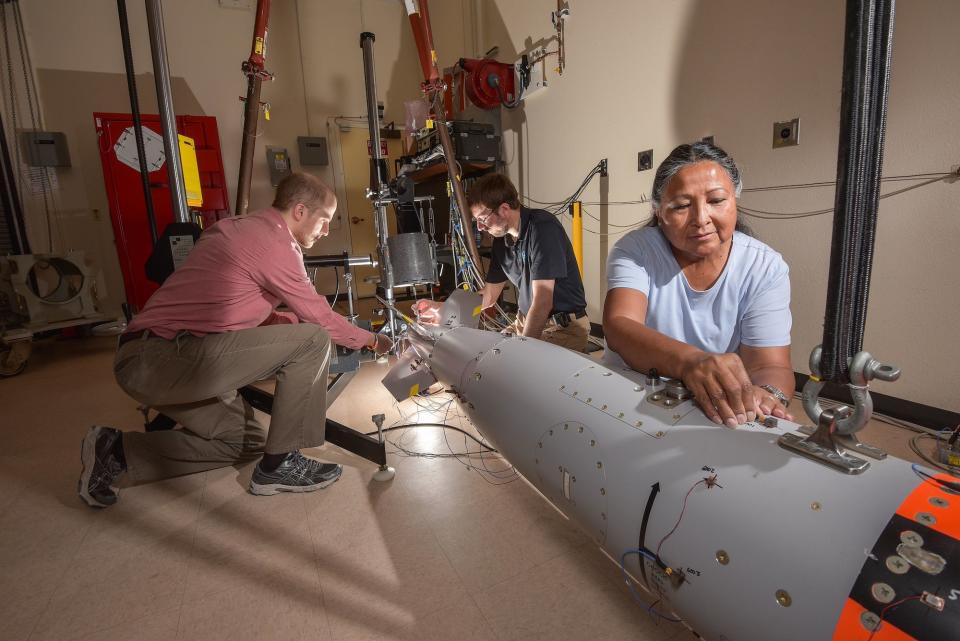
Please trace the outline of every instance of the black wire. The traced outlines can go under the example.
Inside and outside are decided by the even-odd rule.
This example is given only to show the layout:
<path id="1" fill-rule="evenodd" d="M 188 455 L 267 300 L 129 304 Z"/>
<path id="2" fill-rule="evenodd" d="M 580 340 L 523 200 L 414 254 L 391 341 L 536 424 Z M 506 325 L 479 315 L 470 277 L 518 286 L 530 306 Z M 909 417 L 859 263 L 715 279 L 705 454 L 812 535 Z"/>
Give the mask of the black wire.
<path id="1" fill-rule="evenodd" d="M 515 97 L 513 101 L 507 101 L 502 88 L 498 81 L 495 86 L 500 101 L 503 106 L 509 109 L 514 109 L 520 104 L 521 100 L 519 94 Z"/>
<path id="2" fill-rule="evenodd" d="M 556 217 L 568 213 L 568 209 L 571 204 L 578 199 L 594 177 L 602 171 L 602 162 L 598 162 L 590 171 L 573 194 L 562 201 L 558 203 L 552 203 L 540 201 L 528 197 L 524 197 L 525 200 L 542 205 L 553 205 L 543 208 Z"/>
<path id="3" fill-rule="evenodd" d="M 812 217 L 830 214 L 834 213 L 835 209 L 833 207 L 805 212 L 777 212 L 754 209 L 738 204 L 738 211 L 750 217 L 771 220 L 788 220 Z M 933 184 L 955 175 L 951 173 L 940 174 L 933 178 L 924 181 L 914 185 L 880 195 L 879 199 L 884 199 Z"/>
<path id="4" fill-rule="evenodd" d="M 748 188 L 741 189 L 742 193 L 751 192 L 773 191 L 836 186 L 836 181 L 821 181 L 817 182 L 776 185 Z M 880 182 L 895 181 L 902 181 L 917 180 L 930 177 L 943 175 L 943 172 L 929 172 L 925 173 L 909 174 L 882 177 Z"/>
<path id="5" fill-rule="evenodd" d="M 915 464 L 911 466 L 915 474 L 923 480 L 936 484 L 939 488 L 955 494 L 960 494 L 960 483 L 949 482 L 935 477 L 924 472 Z"/>
<path id="6" fill-rule="evenodd" d="M 455 426 L 439 423 L 408 423 L 389 427 L 381 430 L 366 433 L 365 435 L 370 436 L 377 435 L 380 431 L 387 432 L 402 429 L 421 427 L 436 427 L 453 430 L 461 433 L 470 438 L 484 449 L 475 453 L 498 453 L 498 450 L 491 448 L 482 442 L 473 435 L 466 431 Z"/>

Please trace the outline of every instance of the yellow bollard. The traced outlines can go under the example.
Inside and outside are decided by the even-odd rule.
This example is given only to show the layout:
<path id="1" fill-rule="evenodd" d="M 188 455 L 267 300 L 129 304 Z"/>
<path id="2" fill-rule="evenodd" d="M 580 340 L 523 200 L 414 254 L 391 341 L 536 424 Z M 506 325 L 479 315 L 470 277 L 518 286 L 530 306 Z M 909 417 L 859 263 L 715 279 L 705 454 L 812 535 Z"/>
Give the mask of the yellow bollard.
<path id="1" fill-rule="evenodd" d="M 571 206 L 572 226 L 572 241 L 573 249 L 581 276 L 583 276 L 583 227 L 582 220 L 581 201 L 574 201 Z"/>

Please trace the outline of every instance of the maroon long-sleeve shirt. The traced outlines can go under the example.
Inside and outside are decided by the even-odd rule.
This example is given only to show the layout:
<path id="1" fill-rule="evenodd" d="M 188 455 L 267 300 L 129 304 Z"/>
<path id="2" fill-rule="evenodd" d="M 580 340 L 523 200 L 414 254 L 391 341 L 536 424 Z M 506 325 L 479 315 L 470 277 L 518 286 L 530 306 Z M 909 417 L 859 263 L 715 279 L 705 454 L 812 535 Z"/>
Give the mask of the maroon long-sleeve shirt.
<path id="1" fill-rule="evenodd" d="M 271 208 L 245 216 L 223 219 L 203 232 L 196 246 L 184 262 L 150 298 L 142 311 L 129 325 L 128 332 L 150 330 L 160 337 L 171 339 L 182 330 L 199 336 L 251 328 L 266 324 L 304 322 L 317 324 L 326 330 L 334 343 L 356 349 L 372 342 L 372 333 L 355 326 L 342 316 L 333 311 L 325 298 L 317 293 L 305 270 L 302 250 L 291 234 L 279 211 Z M 281 302 L 290 308 L 290 313 L 274 311 Z"/>

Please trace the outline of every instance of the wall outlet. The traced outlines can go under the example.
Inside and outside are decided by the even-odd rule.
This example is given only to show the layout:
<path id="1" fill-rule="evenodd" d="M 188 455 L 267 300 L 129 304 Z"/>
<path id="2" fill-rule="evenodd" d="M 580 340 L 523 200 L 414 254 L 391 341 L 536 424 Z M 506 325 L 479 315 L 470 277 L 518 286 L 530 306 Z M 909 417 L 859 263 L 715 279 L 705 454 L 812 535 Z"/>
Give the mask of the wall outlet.
<path id="1" fill-rule="evenodd" d="M 701 138 L 701 142 L 705 142 L 714 145 L 716 144 L 714 135 L 708 135 Z"/>
<path id="2" fill-rule="evenodd" d="M 644 171 L 652 169 L 653 163 L 653 149 L 638 152 L 638 171 Z"/>
<path id="3" fill-rule="evenodd" d="M 773 132 L 772 143 L 773 149 L 790 146 L 795 146 L 799 144 L 799 118 L 795 118 L 789 121 L 775 122 L 773 126 Z"/>
<path id="4" fill-rule="evenodd" d="M 219 0 L 219 7 L 227 9 L 231 9 L 250 10 L 252 7 L 252 0 Z"/>
<path id="5" fill-rule="evenodd" d="M 951 184 L 960 180 L 960 165 L 953 165 L 950 170 L 952 175 L 944 180 L 949 184 Z"/>

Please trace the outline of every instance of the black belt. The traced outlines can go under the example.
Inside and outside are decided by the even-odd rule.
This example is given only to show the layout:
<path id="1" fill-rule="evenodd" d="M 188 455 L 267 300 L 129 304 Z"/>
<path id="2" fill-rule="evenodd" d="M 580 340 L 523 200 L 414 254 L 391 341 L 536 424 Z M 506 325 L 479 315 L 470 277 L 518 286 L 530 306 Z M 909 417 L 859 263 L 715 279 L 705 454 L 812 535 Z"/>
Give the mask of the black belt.
<path id="1" fill-rule="evenodd" d="M 574 312 L 558 312 L 551 315 L 550 318 L 554 320 L 556 324 L 562 327 L 566 327 L 572 320 L 583 318 L 587 315 L 585 310 L 581 310 Z"/>
<path id="2" fill-rule="evenodd" d="M 131 341 L 137 339 L 159 337 L 150 330 L 141 331 L 129 332 L 121 334 L 118 340 L 118 348 Z"/>

